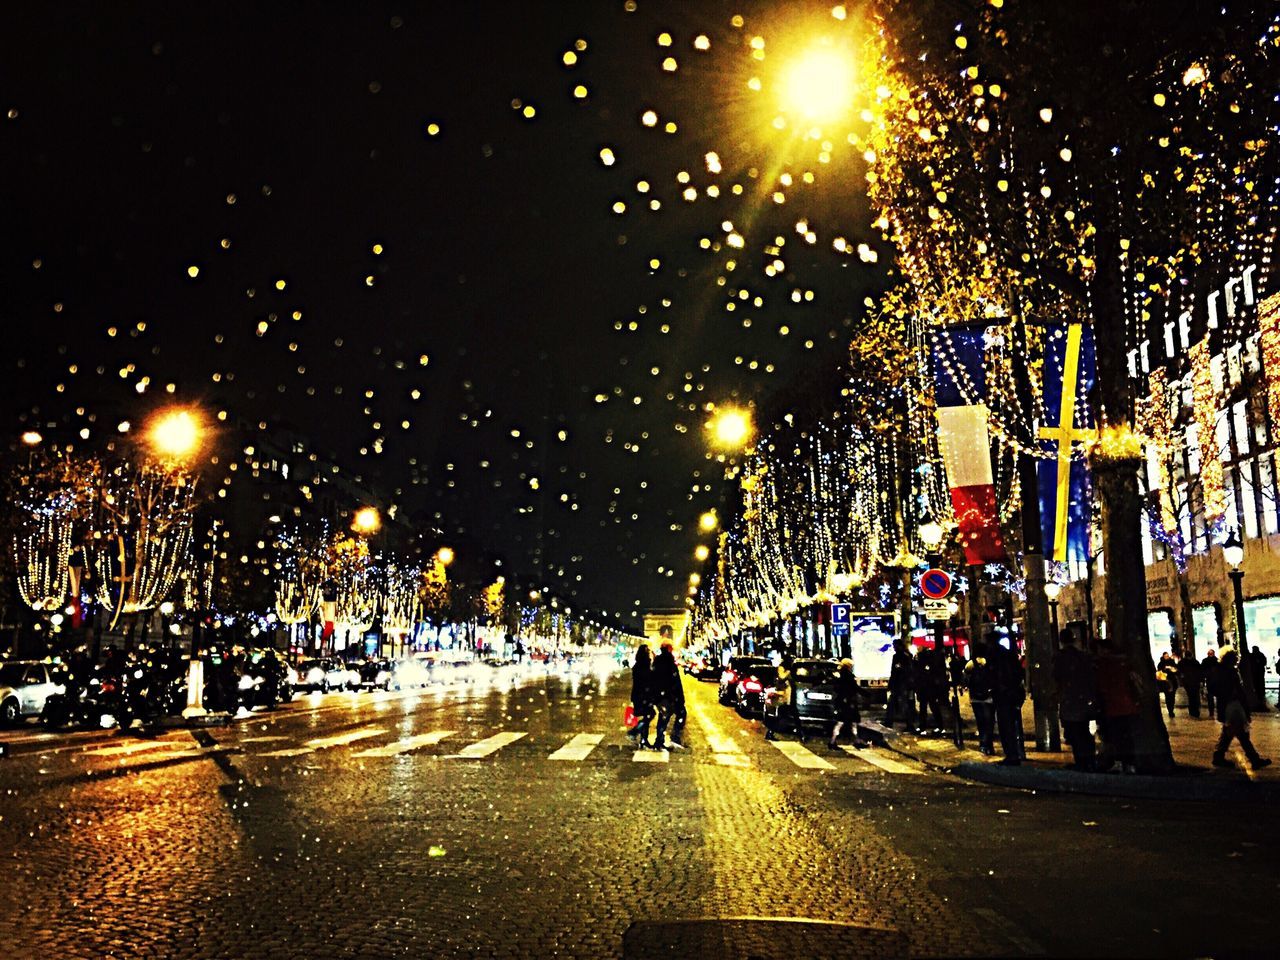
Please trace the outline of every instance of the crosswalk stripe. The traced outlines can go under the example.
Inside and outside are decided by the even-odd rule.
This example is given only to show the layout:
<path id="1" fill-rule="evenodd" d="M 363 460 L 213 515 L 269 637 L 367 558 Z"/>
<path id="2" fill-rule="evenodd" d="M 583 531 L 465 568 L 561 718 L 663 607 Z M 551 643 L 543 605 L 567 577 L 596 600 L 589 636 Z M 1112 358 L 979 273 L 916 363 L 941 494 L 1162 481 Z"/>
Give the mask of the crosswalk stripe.
<path id="1" fill-rule="evenodd" d="M 133 743 L 85 751 L 84 756 L 104 757 L 133 754 L 160 749 L 171 749 L 187 745 L 177 741 L 152 741 L 150 742 Z"/>
<path id="2" fill-rule="evenodd" d="M 427 733 L 408 737 L 383 746 L 367 749 L 353 754 L 354 758 L 385 757 L 399 755 L 426 746 L 434 745 L 445 739 L 454 735 L 457 731 L 432 731 Z"/>
<path id="3" fill-rule="evenodd" d="M 464 747 L 452 758 L 469 759 L 479 759 L 490 755 L 507 745 L 527 736 L 527 732 L 506 731 Z"/>
<path id="4" fill-rule="evenodd" d="M 266 735 L 264 736 L 259 736 L 243 738 L 239 741 L 241 744 L 273 742 L 289 739 L 282 735 Z"/>
<path id="5" fill-rule="evenodd" d="M 640 749 L 635 751 L 633 755 L 633 762 L 662 763 L 668 763 L 670 758 L 670 753 L 666 750 L 657 751 L 659 750 Z"/>
<path id="6" fill-rule="evenodd" d="M 903 763 L 871 748 L 860 750 L 848 745 L 841 745 L 841 749 L 850 755 L 869 764 L 889 773 L 908 775 L 919 775 L 923 773 L 920 768 Z"/>
<path id="7" fill-rule="evenodd" d="M 829 770 L 835 768 L 828 761 L 814 754 L 798 742 L 778 740 L 771 740 L 770 743 L 780 752 L 799 767 L 806 769 L 818 769 Z"/>
<path id="8" fill-rule="evenodd" d="M 343 734 L 309 740 L 301 747 L 270 751 L 259 755 L 265 757 L 290 757 L 303 755 L 314 751 L 347 744 L 385 733 L 387 729 L 378 727 L 362 729 Z"/>
<path id="9" fill-rule="evenodd" d="M 550 754 L 549 759 L 563 761 L 583 761 L 603 739 L 603 734 L 580 733 L 574 736 L 562 747 Z"/>
<path id="10" fill-rule="evenodd" d="M 737 753 L 714 753 L 713 756 L 718 765 L 740 768 L 750 768 L 750 762 L 745 754 Z"/>

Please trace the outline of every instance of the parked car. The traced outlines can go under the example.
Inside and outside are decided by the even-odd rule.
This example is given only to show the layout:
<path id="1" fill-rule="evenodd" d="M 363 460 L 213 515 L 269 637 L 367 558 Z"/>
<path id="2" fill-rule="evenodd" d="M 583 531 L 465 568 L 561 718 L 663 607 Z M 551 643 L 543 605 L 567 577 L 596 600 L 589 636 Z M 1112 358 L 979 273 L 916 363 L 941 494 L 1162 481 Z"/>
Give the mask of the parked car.
<path id="1" fill-rule="evenodd" d="M 762 716 L 765 702 L 765 691 L 777 681 L 777 668 L 767 662 L 762 666 L 752 665 L 738 675 L 734 705 L 739 714 L 743 716 Z"/>
<path id="2" fill-rule="evenodd" d="M 767 658 L 752 656 L 736 656 L 731 659 L 720 675 L 718 697 L 721 704 L 733 706 L 736 704 L 739 675 L 755 667 L 768 666 L 770 662 Z"/>
<path id="3" fill-rule="evenodd" d="M 793 701 L 803 726 L 829 727 L 834 719 L 834 697 L 838 663 L 832 660 L 818 659 L 798 659 L 793 662 L 792 689 Z M 770 696 L 771 688 L 766 688 L 765 713 L 771 717 L 777 717 L 777 705 Z"/>
<path id="4" fill-rule="evenodd" d="M 25 717 L 38 716 L 43 712 L 47 698 L 52 694 L 64 692 L 64 688 L 51 673 L 49 665 L 34 661 L 11 661 L 0 664 L 0 723 L 13 724 Z"/>

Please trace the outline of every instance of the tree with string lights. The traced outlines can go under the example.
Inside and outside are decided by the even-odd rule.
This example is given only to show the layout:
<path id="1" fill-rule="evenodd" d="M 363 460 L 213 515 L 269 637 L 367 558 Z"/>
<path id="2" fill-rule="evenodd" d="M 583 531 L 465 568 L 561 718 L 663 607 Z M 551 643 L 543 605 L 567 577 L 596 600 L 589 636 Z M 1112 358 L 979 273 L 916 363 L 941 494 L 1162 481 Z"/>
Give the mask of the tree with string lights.
<path id="1" fill-rule="evenodd" d="M 1172 760 L 1158 702 L 1147 636 L 1143 566 L 1128 560 L 1141 555 L 1138 470 L 1142 439 L 1133 427 L 1138 384 L 1127 358 L 1170 313 L 1176 316 L 1229 265 L 1257 254 L 1275 239 L 1275 91 L 1255 78 L 1274 75 L 1279 38 L 1274 10 L 1248 3 L 1224 5 L 1210 13 L 1199 3 L 1174 3 L 1155 8 L 1134 2 L 1052 5 L 994 0 L 939 0 L 923 3 L 882 0 L 874 5 L 866 55 L 878 66 L 864 147 L 876 224 L 897 250 L 903 282 L 884 302 L 909 325 L 927 328 L 982 320 L 1007 331 L 1010 341 L 1034 345 L 1037 330 L 1072 318 L 1092 325 L 1098 360 L 1095 414 L 1103 429 L 1087 450 L 1101 507 L 1103 554 L 1109 558 L 1106 598 L 1109 633 L 1134 663 L 1143 711 L 1136 742 L 1145 769 L 1168 769 Z M 1000 442 L 1034 450 L 1033 411 L 1022 411 L 1021 422 L 1004 424 Z M 1050 375 L 1034 347 L 1025 359 L 1034 386 Z"/>

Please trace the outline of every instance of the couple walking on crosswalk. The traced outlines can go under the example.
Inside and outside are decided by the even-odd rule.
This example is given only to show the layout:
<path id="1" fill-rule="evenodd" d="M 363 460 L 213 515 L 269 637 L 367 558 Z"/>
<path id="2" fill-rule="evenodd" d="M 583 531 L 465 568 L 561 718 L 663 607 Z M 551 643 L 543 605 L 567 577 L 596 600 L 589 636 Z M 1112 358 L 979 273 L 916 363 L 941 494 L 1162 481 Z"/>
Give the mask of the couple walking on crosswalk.
<path id="1" fill-rule="evenodd" d="M 680 750 L 686 749 L 682 741 L 686 718 L 684 695 L 680 674 L 673 652 L 672 631 L 668 625 L 660 629 L 660 652 L 654 658 L 647 644 L 642 643 L 638 648 L 632 670 L 631 702 L 633 711 L 638 721 L 628 732 L 641 749 L 665 750 L 669 747 Z M 649 739 L 650 726 L 656 715 L 657 722 L 653 741 Z M 670 744 L 666 741 L 667 723 L 672 723 Z"/>

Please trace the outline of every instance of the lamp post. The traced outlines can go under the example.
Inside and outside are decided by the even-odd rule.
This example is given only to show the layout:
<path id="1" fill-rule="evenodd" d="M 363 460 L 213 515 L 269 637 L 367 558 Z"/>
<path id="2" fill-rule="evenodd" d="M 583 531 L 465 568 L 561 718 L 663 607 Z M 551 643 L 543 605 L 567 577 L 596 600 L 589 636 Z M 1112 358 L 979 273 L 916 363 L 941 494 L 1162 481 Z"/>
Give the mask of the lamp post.
<path id="1" fill-rule="evenodd" d="M 1056 653 L 1059 647 L 1059 632 L 1058 609 L 1061 590 L 1061 584 L 1054 581 L 1050 581 L 1045 584 L 1044 590 L 1050 608 L 1051 618 L 1051 637 L 1053 649 Z"/>
<path id="2" fill-rule="evenodd" d="M 1250 711 L 1261 711 L 1267 709 L 1265 701 L 1260 702 L 1246 666 L 1246 657 L 1248 653 L 1245 611 L 1242 584 L 1244 572 L 1241 568 L 1244 556 L 1244 548 L 1237 530 L 1233 528 L 1222 548 L 1224 559 L 1229 566 L 1228 574 L 1233 586 L 1237 656 L 1237 667 Z"/>

